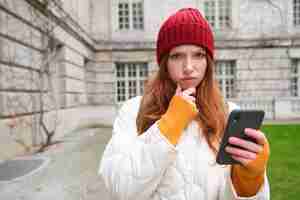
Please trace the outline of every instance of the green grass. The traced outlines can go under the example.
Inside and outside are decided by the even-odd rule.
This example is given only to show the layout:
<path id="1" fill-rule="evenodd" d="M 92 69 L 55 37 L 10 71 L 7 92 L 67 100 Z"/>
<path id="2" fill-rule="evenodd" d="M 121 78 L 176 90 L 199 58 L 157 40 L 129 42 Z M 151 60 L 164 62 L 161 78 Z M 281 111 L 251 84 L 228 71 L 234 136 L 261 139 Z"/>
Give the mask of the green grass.
<path id="1" fill-rule="evenodd" d="M 292 125 L 263 125 L 262 131 L 266 134 L 270 144 L 271 150 L 270 158 L 268 168 L 268 175 L 270 183 L 271 189 L 271 200 L 290 200 L 299 199 L 300 193 L 300 124 Z"/>

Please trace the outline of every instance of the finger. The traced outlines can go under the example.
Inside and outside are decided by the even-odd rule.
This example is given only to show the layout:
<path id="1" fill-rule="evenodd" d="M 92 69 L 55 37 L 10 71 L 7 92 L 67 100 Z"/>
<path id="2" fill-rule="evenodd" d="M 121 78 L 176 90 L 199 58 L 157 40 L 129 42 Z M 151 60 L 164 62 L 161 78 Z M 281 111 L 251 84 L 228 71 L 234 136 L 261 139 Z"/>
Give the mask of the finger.
<path id="1" fill-rule="evenodd" d="M 227 146 L 225 149 L 226 151 L 227 152 L 232 155 L 234 156 L 238 156 L 243 158 L 251 160 L 255 160 L 256 158 L 256 154 L 250 151 L 244 150 L 239 148 Z"/>
<path id="2" fill-rule="evenodd" d="M 244 140 L 246 139 L 242 139 L 235 137 L 230 137 L 229 139 L 229 143 L 233 145 L 235 145 L 245 149 L 251 151 L 255 153 L 257 153 L 261 152 L 263 148 L 262 146 L 250 141 Z"/>
<path id="3" fill-rule="evenodd" d="M 177 83 L 176 94 L 177 95 L 179 95 L 180 94 L 182 90 L 179 83 L 178 85 Z"/>
<path id="4" fill-rule="evenodd" d="M 182 96 L 194 97 L 195 99 L 195 97 L 188 92 L 182 92 L 182 94 L 181 92 Z"/>
<path id="5" fill-rule="evenodd" d="M 189 88 L 184 91 L 188 93 L 188 94 L 192 94 L 196 92 L 196 88 L 192 87 Z"/>
<path id="6" fill-rule="evenodd" d="M 183 96 L 188 98 L 197 99 L 195 97 L 191 95 L 184 92 L 180 94 L 182 95 L 180 96 Z"/>
<path id="7" fill-rule="evenodd" d="M 196 99 L 194 98 L 196 97 L 190 96 L 185 97 L 187 98 L 187 100 L 193 103 L 195 103 Z"/>
<path id="8" fill-rule="evenodd" d="M 232 158 L 237 161 L 241 163 L 242 165 L 247 166 L 248 164 L 251 160 L 243 158 L 243 157 L 236 156 L 232 155 Z"/>
<path id="9" fill-rule="evenodd" d="M 261 132 L 261 131 L 249 128 L 246 128 L 245 130 L 245 134 L 252 138 L 254 138 L 257 142 L 257 143 L 262 145 L 265 144 L 267 139 L 266 138 L 264 134 L 264 133 Z"/>
<path id="10" fill-rule="evenodd" d="M 188 88 L 188 89 L 183 91 L 183 93 L 187 94 L 188 95 L 195 94 L 196 90 L 194 87 L 190 87 L 192 88 Z"/>

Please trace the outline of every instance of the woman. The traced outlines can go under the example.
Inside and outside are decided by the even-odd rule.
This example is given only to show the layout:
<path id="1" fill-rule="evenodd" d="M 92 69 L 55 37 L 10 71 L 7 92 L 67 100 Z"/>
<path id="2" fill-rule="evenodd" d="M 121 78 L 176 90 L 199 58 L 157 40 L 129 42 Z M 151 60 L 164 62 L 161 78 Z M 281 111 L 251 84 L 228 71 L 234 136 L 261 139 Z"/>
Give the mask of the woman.
<path id="1" fill-rule="evenodd" d="M 105 150 L 99 171 L 103 178 L 106 186 L 113 199 L 178 199 L 192 200 L 196 199 L 209 200 L 257 199 L 262 200 L 269 199 L 269 186 L 265 174 L 269 152 L 269 148 L 267 140 L 263 133 L 257 130 L 246 129 L 245 133 L 256 140 L 258 144 L 232 137 L 230 143 L 239 147 L 225 149 L 242 165 L 222 166 L 215 163 L 217 150 L 224 131 L 227 117 L 229 112 L 237 106 L 231 103 L 224 103 L 217 85 L 214 79 L 214 45 L 213 35 L 208 23 L 197 9 L 186 8 L 178 11 L 168 18 L 161 27 L 158 34 L 156 51 L 159 68 L 158 73 L 149 81 L 143 97 L 136 97 L 124 103 L 115 121 L 113 129 L 113 135 Z"/>

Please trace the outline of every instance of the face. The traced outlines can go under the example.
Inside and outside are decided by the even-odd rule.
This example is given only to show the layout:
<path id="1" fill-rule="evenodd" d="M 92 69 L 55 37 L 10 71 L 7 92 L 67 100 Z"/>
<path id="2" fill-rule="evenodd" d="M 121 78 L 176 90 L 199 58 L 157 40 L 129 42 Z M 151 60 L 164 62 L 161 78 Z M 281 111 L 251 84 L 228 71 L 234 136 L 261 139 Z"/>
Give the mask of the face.
<path id="1" fill-rule="evenodd" d="M 167 62 L 167 66 L 169 74 L 171 78 L 175 83 L 180 85 L 182 89 L 186 89 L 192 87 L 197 87 L 200 83 L 204 77 L 206 70 L 207 66 L 206 53 L 203 47 L 192 45 L 180 45 L 170 50 L 169 56 Z"/>

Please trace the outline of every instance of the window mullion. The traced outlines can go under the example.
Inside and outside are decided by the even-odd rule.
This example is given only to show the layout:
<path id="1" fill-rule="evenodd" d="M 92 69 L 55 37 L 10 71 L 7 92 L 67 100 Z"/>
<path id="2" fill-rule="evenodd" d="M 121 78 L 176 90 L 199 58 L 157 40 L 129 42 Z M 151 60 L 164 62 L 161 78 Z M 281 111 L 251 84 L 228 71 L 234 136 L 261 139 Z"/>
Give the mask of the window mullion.
<path id="1" fill-rule="evenodd" d="M 140 64 L 138 65 L 136 65 L 136 70 L 137 68 L 136 72 L 137 76 L 136 77 L 136 83 L 137 81 L 136 86 L 136 93 L 137 95 L 141 95 L 140 92 L 140 73 L 141 67 L 140 69 Z"/>
<path id="2" fill-rule="evenodd" d="M 222 69 L 222 73 L 223 87 L 224 97 L 227 98 L 227 94 L 226 87 L 227 86 L 226 83 L 226 61 L 223 61 Z"/>
<path id="3" fill-rule="evenodd" d="M 124 78 L 125 80 L 125 84 L 124 82 L 125 86 L 125 100 L 127 100 L 129 95 L 128 96 L 129 90 L 129 85 L 128 81 L 129 83 L 128 78 L 129 78 L 128 75 L 128 64 L 126 64 L 128 63 L 124 64 L 124 66 L 125 70 L 124 68 L 125 74 Z"/>
<path id="4" fill-rule="evenodd" d="M 133 2 L 132 1 L 128 1 L 129 7 L 129 30 L 133 30 L 133 16 L 132 12 L 133 12 L 132 8 L 133 4 L 132 6 Z"/>
<path id="5" fill-rule="evenodd" d="M 117 63 L 115 63 L 115 78 L 116 76 L 115 82 L 115 86 L 114 84 L 115 91 L 114 89 L 115 93 L 115 102 L 118 102 L 118 82 L 119 78 L 117 74 L 118 72 Z"/>
<path id="6" fill-rule="evenodd" d="M 215 13 L 214 11 L 215 19 L 215 30 L 216 30 L 220 29 L 219 24 L 219 0 L 214 0 L 215 2 L 215 8 L 214 9 Z"/>
<path id="7" fill-rule="evenodd" d="M 222 91 L 224 98 L 227 98 L 226 89 L 226 82 L 224 78 L 222 78 L 221 82 L 222 80 Z"/>
<path id="8" fill-rule="evenodd" d="M 226 83 L 224 77 L 224 66 L 221 60 L 219 67 L 221 68 L 220 72 L 221 70 L 221 77 L 220 75 L 221 79 L 221 84 L 222 82 L 221 86 L 223 95 L 226 99 L 226 88 L 225 90 L 226 86 L 225 87 Z"/>

